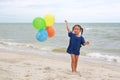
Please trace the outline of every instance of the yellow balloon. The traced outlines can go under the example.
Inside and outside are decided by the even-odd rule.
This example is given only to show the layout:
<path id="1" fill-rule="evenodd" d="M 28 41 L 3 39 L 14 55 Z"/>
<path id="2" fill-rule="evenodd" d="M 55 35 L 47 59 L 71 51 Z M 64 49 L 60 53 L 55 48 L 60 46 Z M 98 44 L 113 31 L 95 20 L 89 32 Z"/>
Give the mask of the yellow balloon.
<path id="1" fill-rule="evenodd" d="M 55 17 L 51 14 L 46 14 L 44 18 L 44 19 L 46 22 L 46 26 L 52 26 L 53 25 L 55 21 Z"/>

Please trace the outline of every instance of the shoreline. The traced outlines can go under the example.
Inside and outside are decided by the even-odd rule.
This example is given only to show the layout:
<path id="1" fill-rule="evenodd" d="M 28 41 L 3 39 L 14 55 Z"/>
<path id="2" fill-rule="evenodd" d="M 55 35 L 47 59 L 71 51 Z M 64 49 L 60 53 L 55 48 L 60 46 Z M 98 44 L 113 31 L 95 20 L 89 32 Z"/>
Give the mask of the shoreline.
<path id="1" fill-rule="evenodd" d="M 31 49 L 31 50 L 28 48 L 22 49 L 24 48 L 16 48 L 14 47 L 10 49 L 9 48 L 5 49 L 6 48 L 1 48 L 0 51 L 5 51 L 9 52 L 22 53 L 34 55 L 38 55 L 46 58 L 51 58 L 63 60 L 62 59 L 69 61 L 70 59 L 70 55 L 64 51 L 67 49 L 63 48 L 61 48 L 47 47 L 47 49 L 45 45 L 44 47 L 37 50 L 38 49 Z M 106 64 L 104 65 L 108 64 L 106 65 L 120 66 L 120 62 L 116 62 L 118 61 L 114 60 L 114 58 L 111 60 L 107 60 L 107 58 L 99 57 L 100 58 L 92 56 L 87 56 L 87 53 L 81 52 L 80 56 L 78 57 L 80 57 L 79 60 L 80 61 L 93 63 L 102 64 Z M 49 48 L 51 49 L 48 49 Z M 13 50 L 14 49 L 16 50 Z"/>
<path id="2" fill-rule="evenodd" d="M 67 59 L 64 57 L 49 56 L 46 56 L 44 52 L 45 51 L 40 51 L 42 52 L 40 53 L 44 55 L 41 55 L 35 53 L 22 52 L 16 51 L 12 51 L 0 49 L 0 75 L 1 73 L 0 78 L 2 80 L 119 80 L 120 78 L 120 70 L 119 66 L 112 65 L 106 64 L 94 63 L 80 60 L 78 64 L 78 72 L 81 74 L 72 74 L 71 71 L 70 64 L 70 60 L 68 57 Z M 55 53 L 58 54 L 60 53 Z M 66 56 L 69 57 L 71 56 Z M 80 57 L 82 58 L 81 55 Z M 48 54 L 47 52 L 46 54 Z"/>

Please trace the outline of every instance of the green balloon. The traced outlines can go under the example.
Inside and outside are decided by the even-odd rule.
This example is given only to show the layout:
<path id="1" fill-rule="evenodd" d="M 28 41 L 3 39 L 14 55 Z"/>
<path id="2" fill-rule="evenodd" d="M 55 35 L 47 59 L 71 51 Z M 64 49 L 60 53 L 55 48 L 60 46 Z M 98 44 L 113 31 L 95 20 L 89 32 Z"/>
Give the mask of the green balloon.
<path id="1" fill-rule="evenodd" d="M 40 17 L 36 17 L 33 21 L 33 23 L 32 23 L 35 28 L 39 30 L 45 29 L 46 25 L 46 23 L 44 19 Z"/>

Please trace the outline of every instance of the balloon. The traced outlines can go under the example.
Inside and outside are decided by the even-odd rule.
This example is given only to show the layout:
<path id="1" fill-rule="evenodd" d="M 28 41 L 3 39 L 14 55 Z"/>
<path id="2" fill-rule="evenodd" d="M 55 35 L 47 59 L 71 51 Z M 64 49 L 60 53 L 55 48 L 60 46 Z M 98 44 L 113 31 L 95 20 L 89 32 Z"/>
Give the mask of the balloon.
<path id="1" fill-rule="evenodd" d="M 46 23 L 44 19 L 40 17 L 36 17 L 33 21 L 33 25 L 36 29 L 40 30 L 45 29 L 46 25 Z"/>
<path id="2" fill-rule="evenodd" d="M 44 18 L 46 22 L 47 27 L 48 26 L 52 26 L 54 24 L 55 20 L 54 16 L 51 14 L 46 14 Z"/>
<path id="3" fill-rule="evenodd" d="M 47 40 L 48 36 L 48 34 L 46 30 L 44 28 L 43 30 L 39 30 L 37 34 L 36 35 L 36 39 L 41 42 L 43 42 L 43 41 Z"/>
<path id="4" fill-rule="evenodd" d="M 49 26 L 50 27 L 46 27 L 46 31 L 48 32 L 48 37 L 50 38 L 54 36 L 55 34 L 55 29 L 53 27 Z"/>

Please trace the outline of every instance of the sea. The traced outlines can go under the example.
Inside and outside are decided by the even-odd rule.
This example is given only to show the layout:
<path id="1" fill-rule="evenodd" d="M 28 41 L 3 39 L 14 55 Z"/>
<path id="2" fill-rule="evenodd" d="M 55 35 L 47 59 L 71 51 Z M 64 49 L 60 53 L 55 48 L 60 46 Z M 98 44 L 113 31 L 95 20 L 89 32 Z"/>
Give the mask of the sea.
<path id="1" fill-rule="evenodd" d="M 66 29 L 65 23 L 56 23 L 52 26 L 55 28 L 55 36 L 52 37 L 43 42 L 41 42 L 36 39 L 36 35 L 38 31 L 38 30 L 33 27 L 32 23 L 0 23 L 0 49 L 5 49 L 13 51 L 20 51 L 27 52 L 42 53 L 41 51 L 46 51 L 47 56 L 49 53 L 49 51 L 66 55 L 69 55 L 66 53 L 66 49 L 68 46 L 69 40 L 68 33 Z M 120 23 L 69 23 L 70 30 L 76 24 L 80 24 L 83 28 L 83 35 L 86 41 L 88 41 L 91 43 L 87 46 L 82 46 L 81 49 L 81 56 L 84 56 L 91 60 L 93 59 L 93 61 L 96 60 L 101 61 L 99 60 L 106 61 L 106 63 L 112 62 L 113 63 L 120 63 Z"/>

